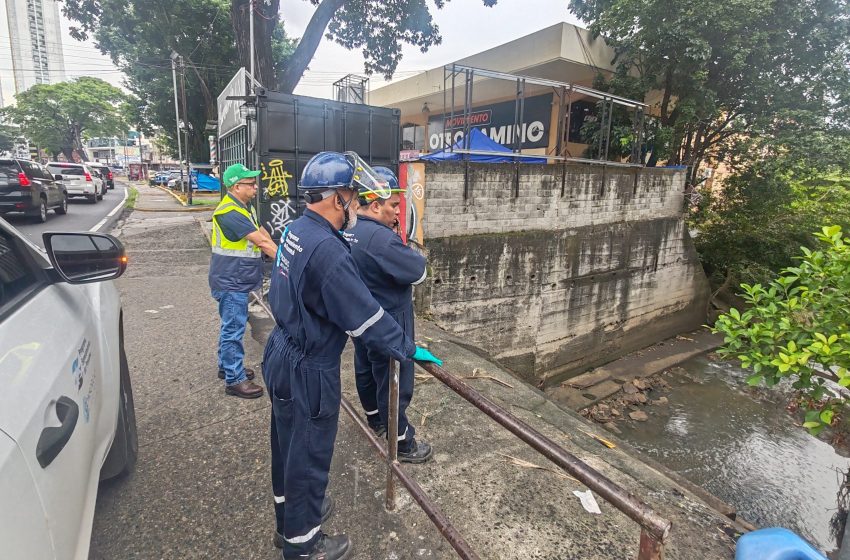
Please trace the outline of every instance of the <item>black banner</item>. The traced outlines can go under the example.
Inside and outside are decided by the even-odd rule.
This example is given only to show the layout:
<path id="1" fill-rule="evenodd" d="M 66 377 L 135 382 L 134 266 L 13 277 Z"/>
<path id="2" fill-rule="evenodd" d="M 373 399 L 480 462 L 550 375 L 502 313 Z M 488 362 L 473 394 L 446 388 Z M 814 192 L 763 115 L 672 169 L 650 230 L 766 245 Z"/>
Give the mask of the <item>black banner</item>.
<path id="1" fill-rule="evenodd" d="M 523 148 L 548 148 L 553 94 L 525 98 L 522 122 L 516 132 L 514 129 L 517 106 L 514 100 L 475 108 L 466 116 L 456 113 L 452 119 L 452 114 L 440 114 L 429 117 L 428 126 L 428 147 L 432 152 L 450 146 L 462 138 L 467 122 L 471 128 L 478 128 L 493 140 L 509 148 L 513 148 L 517 135 L 521 135 Z"/>

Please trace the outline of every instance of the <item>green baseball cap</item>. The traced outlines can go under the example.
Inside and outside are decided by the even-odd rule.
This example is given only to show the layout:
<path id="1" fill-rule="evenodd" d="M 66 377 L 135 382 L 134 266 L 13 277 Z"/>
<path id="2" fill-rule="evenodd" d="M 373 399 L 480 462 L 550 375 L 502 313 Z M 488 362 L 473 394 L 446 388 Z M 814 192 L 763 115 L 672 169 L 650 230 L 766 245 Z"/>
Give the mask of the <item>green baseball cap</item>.
<path id="1" fill-rule="evenodd" d="M 261 171 L 253 171 L 249 169 L 242 164 L 237 163 L 229 166 L 225 171 L 223 175 L 223 182 L 226 188 L 230 188 L 240 180 L 248 178 L 254 178 L 260 175 Z"/>

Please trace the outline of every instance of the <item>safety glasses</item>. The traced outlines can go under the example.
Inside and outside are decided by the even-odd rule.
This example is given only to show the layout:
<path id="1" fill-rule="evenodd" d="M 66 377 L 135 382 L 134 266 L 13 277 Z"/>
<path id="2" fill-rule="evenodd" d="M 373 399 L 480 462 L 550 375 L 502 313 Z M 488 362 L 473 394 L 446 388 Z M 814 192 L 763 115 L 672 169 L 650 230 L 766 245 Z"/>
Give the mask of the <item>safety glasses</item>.
<path id="1" fill-rule="evenodd" d="M 366 196 L 373 195 L 382 199 L 388 199 L 392 193 L 388 182 L 384 179 L 376 172 L 355 152 L 351 151 L 344 153 L 349 162 L 354 166 L 354 174 L 352 180 L 352 188 L 357 190 L 360 196 Z"/>

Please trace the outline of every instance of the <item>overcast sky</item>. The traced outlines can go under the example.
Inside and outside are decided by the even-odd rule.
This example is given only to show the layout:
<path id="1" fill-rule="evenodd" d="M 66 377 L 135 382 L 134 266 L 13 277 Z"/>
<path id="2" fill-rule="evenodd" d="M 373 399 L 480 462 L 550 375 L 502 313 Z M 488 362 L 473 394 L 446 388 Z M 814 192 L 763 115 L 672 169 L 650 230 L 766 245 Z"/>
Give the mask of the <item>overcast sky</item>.
<path id="1" fill-rule="evenodd" d="M 562 21 L 578 23 L 577 19 L 567 11 L 567 0 L 499 0 L 494 8 L 486 8 L 480 0 L 451 0 L 443 10 L 437 10 L 429 0 L 434 18 L 443 38 L 443 43 L 423 54 L 415 47 L 405 46 L 395 79 L 405 78 L 420 71 L 433 68 L 493 47 Z M 332 97 L 331 84 L 348 73 L 364 74 L 363 55 L 358 51 L 349 51 L 336 44 L 324 39 L 318 49 L 308 71 L 297 88 L 296 93 L 320 97 Z M 89 42 L 84 43 L 73 40 L 68 31 L 70 24 L 63 16 L 62 35 L 66 73 L 69 78 L 86 75 L 99 77 L 117 86 L 121 86 L 122 74 Z M 290 36 L 299 37 L 303 32 L 315 8 L 308 0 L 281 0 L 281 17 Z M 5 13 L 5 0 L 0 0 L 0 68 L 11 68 L 11 61 L 8 51 L 8 29 Z M 385 83 L 381 77 L 373 75 L 370 87 L 374 89 Z M 3 83 L 4 96 L 10 96 L 9 84 Z"/>

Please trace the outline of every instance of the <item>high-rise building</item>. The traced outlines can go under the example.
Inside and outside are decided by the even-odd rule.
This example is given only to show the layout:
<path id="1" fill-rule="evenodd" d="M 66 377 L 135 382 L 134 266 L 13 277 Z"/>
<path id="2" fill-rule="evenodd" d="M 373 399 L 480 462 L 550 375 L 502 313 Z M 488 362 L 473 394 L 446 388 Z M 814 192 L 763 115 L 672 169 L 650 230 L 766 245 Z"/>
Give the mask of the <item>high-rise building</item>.
<path id="1" fill-rule="evenodd" d="M 12 67 L 0 66 L 0 81 L 6 85 L 8 93 L 10 82 L 14 84 L 13 93 L 17 94 L 26 90 L 36 84 L 62 82 L 65 78 L 65 72 L 62 46 L 59 9 L 56 0 L 0 0 L 4 4 L 8 33 L 0 34 L 0 44 L 8 41 Z M 7 94 L 5 103 L 11 102 Z"/>

